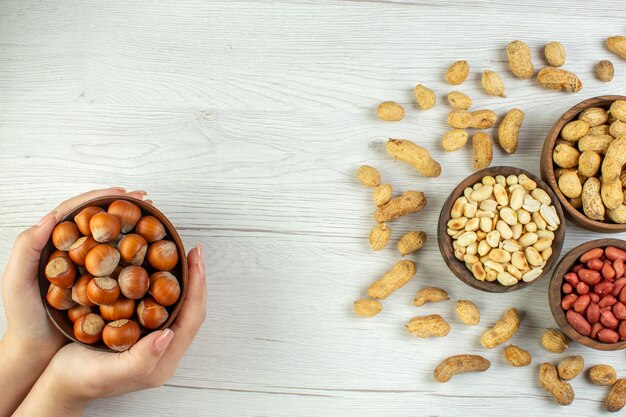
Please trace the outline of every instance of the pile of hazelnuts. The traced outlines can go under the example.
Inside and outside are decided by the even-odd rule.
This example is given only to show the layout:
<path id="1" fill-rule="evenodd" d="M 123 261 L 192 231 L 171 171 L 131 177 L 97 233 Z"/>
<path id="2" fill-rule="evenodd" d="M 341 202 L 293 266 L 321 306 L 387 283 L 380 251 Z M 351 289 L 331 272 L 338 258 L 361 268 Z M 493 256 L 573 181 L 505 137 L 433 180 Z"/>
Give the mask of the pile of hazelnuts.
<path id="1" fill-rule="evenodd" d="M 74 325 L 74 337 L 84 344 L 95 344 L 102 340 L 106 346 L 115 351 L 126 351 L 139 340 L 143 332 L 159 328 L 169 317 L 168 307 L 174 305 L 179 299 L 181 290 L 178 279 L 170 272 L 179 264 L 178 246 L 172 241 L 164 239 L 168 232 L 160 220 L 150 215 L 143 216 L 139 206 L 127 200 L 116 200 L 105 209 L 93 206 L 86 207 L 75 216 L 73 221 L 64 221 L 55 227 L 52 234 L 52 242 L 56 249 L 49 257 L 44 273 L 50 284 L 46 298 L 49 305 L 58 310 L 67 310 L 68 317 Z"/>

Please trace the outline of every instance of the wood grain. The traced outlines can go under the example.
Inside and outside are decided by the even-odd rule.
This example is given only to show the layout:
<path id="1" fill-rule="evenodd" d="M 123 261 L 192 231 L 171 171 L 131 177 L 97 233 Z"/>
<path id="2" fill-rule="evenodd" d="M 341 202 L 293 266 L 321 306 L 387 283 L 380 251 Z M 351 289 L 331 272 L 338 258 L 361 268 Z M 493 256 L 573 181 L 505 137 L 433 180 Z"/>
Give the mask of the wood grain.
<path id="1" fill-rule="evenodd" d="M 0 264 L 6 262 L 15 236 L 62 200 L 89 189 L 117 185 L 148 190 L 157 207 L 173 222 L 188 248 L 201 241 L 206 247 L 210 307 L 205 325 L 166 387 L 93 403 L 88 416 L 297 416 L 502 415 L 565 415 L 573 410 L 556 406 L 538 384 L 536 363 L 558 360 L 539 346 L 542 329 L 556 327 L 547 303 L 547 279 L 522 291 L 495 295 L 473 290 L 453 277 L 441 259 L 435 240 L 438 214 L 449 193 L 471 171 L 471 148 L 447 154 L 437 145 L 447 128 L 445 69 L 455 60 L 468 59 L 471 77 L 457 89 L 472 97 L 475 109 L 490 108 L 500 116 L 515 106 L 526 113 L 517 154 L 507 155 L 496 147 L 493 165 L 518 166 L 538 175 L 541 143 L 557 117 L 584 98 L 626 91 L 626 63 L 604 48 L 605 38 L 623 33 L 626 4 L 573 1 L 376 1 L 193 0 L 48 2 L 4 0 L 0 9 Z M 420 213 L 393 222 L 391 246 L 372 254 L 367 241 L 374 211 L 371 192 L 358 184 L 353 173 L 363 163 L 374 165 L 397 192 L 416 188 L 425 192 L 430 202 Z M 585 87 L 578 94 L 544 91 L 531 80 L 518 80 L 507 69 L 505 45 L 516 38 L 529 43 L 537 69 L 544 66 L 543 45 L 557 39 L 568 49 L 565 68 L 579 74 Z M 354 317 L 352 301 L 364 295 L 367 285 L 400 259 L 395 247 L 398 238 L 410 230 L 424 230 L 431 240 L 411 258 L 418 264 L 417 278 L 385 300 L 385 311 L 369 321 Z M 532 352 L 534 365 L 517 370 L 506 365 L 499 349 L 487 352 L 479 344 L 480 333 L 497 321 L 506 308 L 515 306 L 524 312 L 522 326 L 512 342 Z M 412 139 L 427 147 L 444 168 L 441 178 L 421 179 L 411 167 L 387 157 L 382 144 L 390 137 Z M 460 377 L 446 384 L 435 384 L 431 372 L 444 357 L 462 353 L 484 354 L 493 364 L 488 372 Z M 416 340 L 402 326 L 414 315 L 441 313 L 452 325 L 451 335 L 439 340 Z M 576 415 L 597 416 L 607 391 L 579 378 L 573 380 Z M 582 354 L 588 363 L 611 363 L 621 375 L 626 372 L 624 352 L 598 352 L 572 342 L 567 354 Z M 482 320 L 478 327 L 463 326 L 454 316 L 455 299 L 471 299 L 481 308 Z M 421 286 L 444 286 L 452 301 L 415 308 L 410 301 Z M 406 108 L 405 120 L 393 124 L 377 121 L 374 108 L 381 100 L 397 100 Z M 498 72 L 506 85 L 506 100 L 485 95 L 480 85 L 480 73 L 487 68 Z M 428 112 L 415 109 L 412 89 L 421 82 L 436 92 L 438 104 Z M 585 241 L 601 236 L 568 224 L 564 252 Z M 614 62 L 616 78 L 608 85 L 595 79 L 593 69 L 600 58 Z M 6 316 L 0 312 L 0 334 L 6 329 Z"/>

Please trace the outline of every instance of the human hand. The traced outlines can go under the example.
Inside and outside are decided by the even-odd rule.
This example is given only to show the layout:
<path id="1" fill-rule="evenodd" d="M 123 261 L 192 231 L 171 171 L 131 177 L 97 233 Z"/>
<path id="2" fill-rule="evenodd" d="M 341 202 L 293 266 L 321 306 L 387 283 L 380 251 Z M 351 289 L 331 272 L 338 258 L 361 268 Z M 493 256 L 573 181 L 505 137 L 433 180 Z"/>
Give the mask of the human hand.
<path id="1" fill-rule="evenodd" d="M 140 191 L 128 193 L 122 188 L 111 188 L 88 192 L 70 199 L 62 203 L 54 210 L 43 217 L 38 224 L 24 231 L 17 237 L 2 278 L 2 298 L 8 326 L 3 339 L 0 343 L 0 390 L 8 401 L 0 401 L 0 416 L 13 411 L 21 401 L 48 364 L 53 355 L 62 347 L 65 341 L 63 336 L 48 320 L 40 295 L 37 276 L 41 252 L 48 241 L 57 222 L 75 207 L 89 200 L 108 195 L 128 195 L 142 200 L 146 193 Z M 26 362 L 30 366 L 22 366 Z"/>
<path id="2" fill-rule="evenodd" d="M 65 346 L 57 353 L 44 373 L 15 415 L 20 416 L 40 415 L 44 410 L 47 417 L 80 415 L 92 399 L 117 396 L 132 392 L 163 385 L 174 373 L 182 356 L 190 345 L 205 319 L 206 311 L 206 282 L 202 254 L 202 247 L 199 245 L 189 252 L 187 259 L 189 270 L 188 291 L 179 314 L 170 329 L 152 332 L 143 338 L 129 350 L 121 353 L 98 352 L 74 343 Z"/>

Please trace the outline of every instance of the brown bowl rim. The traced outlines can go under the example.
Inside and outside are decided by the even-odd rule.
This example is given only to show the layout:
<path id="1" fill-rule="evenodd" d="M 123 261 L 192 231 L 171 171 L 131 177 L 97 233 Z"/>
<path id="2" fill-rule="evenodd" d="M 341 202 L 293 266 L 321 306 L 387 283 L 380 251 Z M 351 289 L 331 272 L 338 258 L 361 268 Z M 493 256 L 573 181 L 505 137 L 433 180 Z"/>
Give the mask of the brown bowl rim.
<path id="1" fill-rule="evenodd" d="M 578 342 L 585 346 L 599 350 L 607 351 L 620 350 L 626 348 L 626 341 L 622 341 L 610 344 L 585 336 L 576 331 L 569 323 L 561 306 L 562 297 L 561 288 L 564 276 L 578 260 L 583 253 L 591 249 L 601 247 L 614 246 L 626 251 L 626 241 L 620 239 L 610 238 L 603 238 L 589 241 L 575 247 L 568 252 L 558 263 L 554 271 L 549 284 L 548 295 L 549 303 L 551 312 L 557 324 L 560 328 L 569 338 Z"/>
<path id="2" fill-rule="evenodd" d="M 552 158 L 554 146 L 561 130 L 564 125 L 575 118 L 579 113 L 587 108 L 594 107 L 606 107 L 607 104 L 619 100 L 626 100 L 626 96 L 618 95 L 605 95 L 586 99 L 573 106 L 561 115 L 553 125 L 547 135 L 543 145 L 540 160 L 541 177 L 550 187 L 554 192 L 564 209 L 569 219 L 574 223 L 582 228 L 596 232 L 617 233 L 626 231 L 626 224 L 620 224 L 609 222 L 602 222 L 590 219 L 571 205 L 567 199 L 560 190 L 557 183 L 554 172 L 554 164 Z"/>
<path id="3" fill-rule="evenodd" d="M 537 176 L 523 169 L 510 166 L 496 166 L 486 168 L 475 172 L 461 180 L 448 197 L 441 210 L 438 222 L 438 243 L 441 255 L 451 272 L 460 280 L 471 287 L 482 291 L 494 293 L 507 293 L 522 289 L 534 284 L 543 278 L 552 268 L 556 263 L 562 249 L 565 232 L 564 214 L 559 202 L 550 188 Z M 550 196 L 561 222 L 555 233 L 554 243 L 552 247 L 553 253 L 547 262 L 541 275 L 532 281 L 519 283 L 512 286 L 504 286 L 496 281 L 490 282 L 477 280 L 466 267 L 464 263 L 452 256 L 447 256 L 445 247 L 448 247 L 452 255 L 452 239 L 447 233 L 447 223 L 450 218 L 450 211 L 455 200 L 462 195 L 466 184 L 474 184 L 478 182 L 485 176 L 492 176 L 503 175 L 502 171 L 511 171 L 505 176 L 525 174 L 537 183 L 538 187 L 544 189 Z"/>
<path id="4" fill-rule="evenodd" d="M 152 215 L 158 218 L 164 225 L 167 232 L 166 239 L 173 240 L 179 250 L 180 264 L 180 275 L 179 279 L 181 290 L 179 299 L 175 305 L 168 308 L 169 316 L 165 323 L 158 328 L 153 330 L 142 329 L 142 337 L 154 331 L 166 329 L 173 323 L 180 311 L 185 300 L 188 287 L 188 267 L 184 245 L 176 229 L 168 218 L 158 209 L 148 202 L 127 196 L 110 195 L 96 198 L 85 202 L 74 208 L 61 219 L 57 224 L 72 219 L 83 209 L 90 206 L 107 207 L 115 200 L 125 200 L 138 205 L 142 211 L 142 215 Z M 96 351 L 119 353 L 107 347 L 102 341 L 92 345 L 84 343 L 75 338 L 73 331 L 69 332 L 59 323 L 58 317 L 65 317 L 68 329 L 74 327 L 67 316 L 67 311 L 58 310 L 48 305 L 46 298 L 47 291 L 50 284 L 45 275 L 45 268 L 48 256 L 55 248 L 50 238 L 44 248 L 39 262 L 38 279 L 41 298 L 49 319 L 60 332 L 71 341 Z"/>

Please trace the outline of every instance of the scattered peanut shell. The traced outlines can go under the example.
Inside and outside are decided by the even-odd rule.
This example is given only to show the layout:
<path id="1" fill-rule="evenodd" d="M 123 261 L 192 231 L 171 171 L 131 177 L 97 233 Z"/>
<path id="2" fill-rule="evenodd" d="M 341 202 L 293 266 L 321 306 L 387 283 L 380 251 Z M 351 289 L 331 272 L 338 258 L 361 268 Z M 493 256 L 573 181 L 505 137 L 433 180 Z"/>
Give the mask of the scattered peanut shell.
<path id="1" fill-rule="evenodd" d="M 380 299 L 385 299 L 396 290 L 402 287 L 412 279 L 416 272 L 416 266 L 414 262 L 406 260 L 395 263 L 393 268 L 386 273 L 379 279 L 373 282 L 368 289 L 368 295 L 373 298 Z"/>
<path id="2" fill-rule="evenodd" d="M 439 163 L 434 160 L 426 149 L 408 140 L 398 139 L 389 139 L 386 145 L 387 153 L 394 158 L 407 163 L 414 167 L 419 174 L 429 177 L 438 177 L 441 173 L 441 167 Z"/>
<path id="3" fill-rule="evenodd" d="M 367 187 L 375 187 L 379 185 L 381 180 L 381 177 L 378 171 L 374 168 L 370 166 L 366 165 L 361 165 L 358 169 L 356 173 L 356 177 L 361 183 Z"/>
<path id="4" fill-rule="evenodd" d="M 520 318 L 518 310 L 515 308 L 511 308 L 506 310 L 501 320 L 496 323 L 493 327 L 484 332 L 481 338 L 481 343 L 484 347 L 489 349 L 494 348 L 510 339 L 518 330 L 520 323 Z"/>
<path id="5" fill-rule="evenodd" d="M 452 91 L 447 96 L 449 104 L 456 109 L 467 110 L 472 106 L 472 99 L 468 96 L 458 91 Z"/>
<path id="6" fill-rule="evenodd" d="M 612 36 L 607 39 L 607 46 L 610 51 L 624 59 L 626 59 L 626 37 L 622 36 Z"/>
<path id="7" fill-rule="evenodd" d="M 366 318 L 373 317 L 380 313 L 383 309 L 382 304 L 378 300 L 372 299 L 360 299 L 354 302 L 354 312 L 360 317 Z"/>
<path id="8" fill-rule="evenodd" d="M 521 79 L 531 78 L 534 74 L 534 67 L 531 60 L 531 56 L 530 47 L 522 41 L 517 40 L 508 44 L 507 49 L 508 62 L 511 72 L 517 77 Z"/>
<path id="9" fill-rule="evenodd" d="M 377 108 L 377 115 L 381 120 L 388 121 L 399 121 L 403 119 L 404 115 L 404 110 L 402 106 L 398 103 L 393 101 L 386 101 L 379 104 Z"/>
<path id="10" fill-rule="evenodd" d="M 414 305 L 419 307 L 429 302 L 439 302 L 444 301 L 449 299 L 448 294 L 445 290 L 437 287 L 426 287 L 419 290 L 415 296 L 413 302 Z"/>
<path id="11" fill-rule="evenodd" d="M 528 366 L 532 360 L 531 356 L 529 352 L 515 345 L 510 345 L 505 348 L 504 353 L 504 357 L 507 363 L 515 367 L 519 367 Z"/>
<path id="12" fill-rule="evenodd" d="M 456 306 L 456 313 L 459 320 L 465 324 L 472 326 L 480 324 L 480 310 L 472 301 L 468 300 L 458 300 Z"/>
<path id="13" fill-rule="evenodd" d="M 566 52 L 564 46 L 559 42 L 554 41 L 545 45 L 544 50 L 545 56 L 550 66 L 557 67 L 561 67 L 565 62 L 566 56 Z"/>
<path id="14" fill-rule="evenodd" d="M 493 96 L 506 97 L 504 93 L 505 91 L 505 87 L 503 82 L 499 75 L 495 71 L 485 70 L 482 75 L 481 83 L 486 93 Z"/>
<path id="15" fill-rule="evenodd" d="M 398 249 L 401 255 L 405 256 L 414 252 L 422 248 L 425 243 L 427 239 L 426 233 L 422 231 L 412 231 L 407 233 L 399 240 L 398 245 Z"/>
<path id="16" fill-rule="evenodd" d="M 444 150 L 449 151 L 455 151 L 465 146 L 468 140 L 468 135 L 467 131 L 460 129 L 455 129 L 449 131 L 445 133 L 442 139 L 442 146 Z"/>
<path id="17" fill-rule="evenodd" d="M 414 91 L 417 102 L 417 107 L 423 110 L 431 109 L 435 105 L 436 101 L 436 96 L 434 92 L 430 89 L 421 84 L 416 86 Z"/>
<path id="18" fill-rule="evenodd" d="M 471 372 L 479 372 L 486 371 L 491 365 L 490 361 L 483 357 L 478 355 L 472 355 L 467 354 L 463 355 L 450 356 L 440 363 L 434 371 L 434 380 L 441 383 L 446 383 L 454 376 L 460 373 Z"/>
<path id="19" fill-rule="evenodd" d="M 589 369 L 589 378 L 592 383 L 598 385 L 610 386 L 614 384 L 617 379 L 617 375 L 616 371 L 613 367 L 609 365 L 600 364 L 594 366 Z"/>
<path id="20" fill-rule="evenodd" d="M 376 205 L 378 207 L 385 205 L 391 199 L 393 190 L 391 184 L 382 184 L 377 186 L 374 190 L 373 194 L 373 198 Z"/>
<path id="21" fill-rule="evenodd" d="M 493 155 L 492 144 L 491 138 L 487 133 L 483 132 L 478 132 L 473 135 L 472 139 L 473 151 L 473 166 L 475 170 L 480 170 L 488 167 L 491 163 Z"/>
<path id="22" fill-rule="evenodd" d="M 422 192 L 416 191 L 407 191 L 400 196 L 393 198 L 387 203 L 385 205 L 381 206 L 375 211 L 374 218 L 378 223 L 391 222 L 404 215 L 420 211 L 426 204 L 426 198 Z"/>
<path id="23" fill-rule="evenodd" d="M 453 85 L 458 85 L 464 82 L 467 77 L 469 73 L 469 66 L 468 62 L 464 60 L 460 60 L 453 63 L 447 71 L 446 76 L 446 81 Z"/>
<path id="24" fill-rule="evenodd" d="M 434 314 L 430 315 L 413 317 L 405 327 L 411 335 L 421 338 L 436 337 L 444 337 L 450 332 L 450 325 L 439 315 Z"/>
<path id="25" fill-rule="evenodd" d="M 518 146 L 519 130 L 524 119 L 524 113 L 522 110 L 514 108 L 507 112 L 500 124 L 498 130 L 498 137 L 500 145 L 505 151 L 510 154 L 516 152 Z"/>
<path id="26" fill-rule="evenodd" d="M 582 371 L 584 367 L 584 358 L 580 355 L 573 355 L 565 358 L 560 361 L 557 366 L 559 377 L 564 380 L 570 380 L 574 378 L 579 375 Z"/>
<path id="27" fill-rule="evenodd" d="M 555 366 L 549 363 L 543 363 L 540 367 L 539 379 L 543 388 L 551 394 L 558 404 L 563 405 L 568 405 L 572 403 L 574 399 L 574 393 L 573 389 L 569 383 L 560 380 Z"/>
<path id="28" fill-rule="evenodd" d="M 543 347 L 547 350 L 554 353 L 561 353 L 565 351 L 568 347 L 567 338 L 561 331 L 554 329 L 546 329 L 542 335 L 541 342 Z"/>
<path id="29" fill-rule="evenodd" d="M 391 235 L 391 229 L 384 223 L 380 223 L 372 229 L 369 235 L 369 240 L 372 250 L 377 251 L 384 249 L 390 239 Z"/>
<path id="30" fill-rule="evenodd" d="M 575 73 L 558 68 L 550 67 L 542 68 L 537 75 L 537 83 L 546 89 L 553 90 L 563 90 L 574 93 L 579 91 L 582 87 L 582 82 Z"/>
<path id="31" fill-rule="evenodd" d="M 605 401 L 605 406 L 607 411 L 612 412 L 616 412 L 621 410 L 626 404 L 626 379 L 618 379 L 612 386 L 608 395 Z M 622 57 L 626 59 L 626 49 L 621 53 L 623 53 Z"/>
<path id="32" fill-rule="evenodd" d="M 598 79 L 604 82 L 609 82 L 613 80 L 614 74 L 614 67 L 611 61 L 607 60 L 602 60 L 597 63 L 595 70 L 596 75 Z"/>

